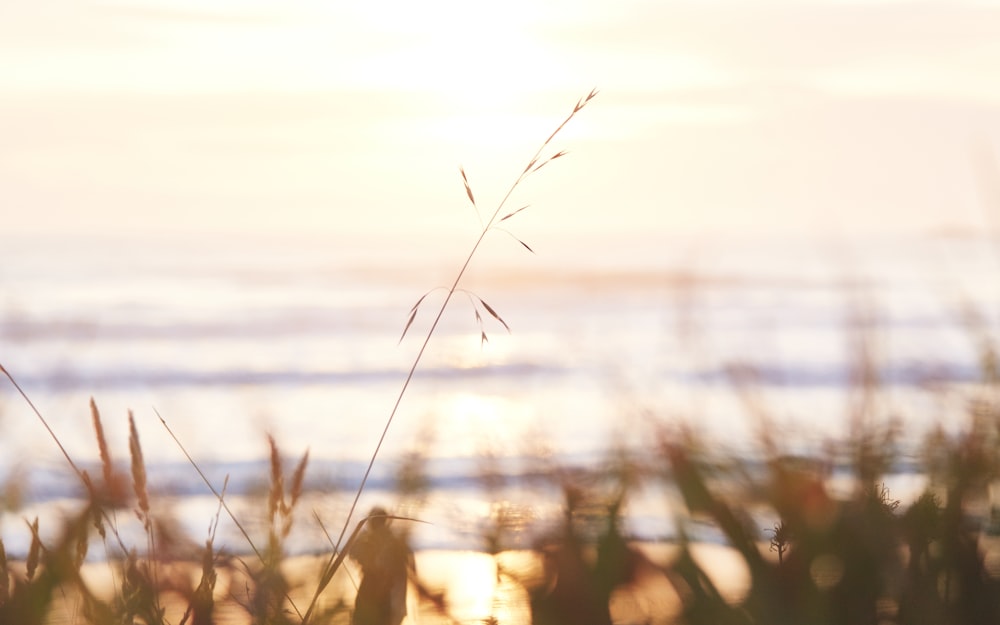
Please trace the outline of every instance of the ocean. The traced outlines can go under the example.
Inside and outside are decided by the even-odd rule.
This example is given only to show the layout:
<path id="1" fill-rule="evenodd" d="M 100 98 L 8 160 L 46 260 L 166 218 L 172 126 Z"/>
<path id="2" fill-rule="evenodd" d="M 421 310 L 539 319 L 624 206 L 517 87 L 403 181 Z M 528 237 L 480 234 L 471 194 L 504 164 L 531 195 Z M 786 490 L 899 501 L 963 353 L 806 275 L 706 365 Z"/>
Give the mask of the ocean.
<path id="1" fill-rule="evenodd" d="M 874 366 L 876 417 L 900 419 L 903 454 L 914 452 L 929 428 L 962 426 L 966 391 L 981 381 L 983 346 L 997 348 L 1000 335 L 1000 242 L 980 236 L 753 237 L 749 236 L 550 236 L 531 253 L 498 231 L 476 257 L 429 343 L 384 441 L 359 513 L 378 503 L 420 516 L 413 538 L 421 547 L 474 548 L 500 502 L 537 521 L 558 518 L 559 495 L 510 481 L 498 500 L 478 476 L 489 468 L 526 476 L 559 465 L 597 466 L 617 448 L 655 452 L 655 438 L 681 422 L 733 454 L 752 454 L 757 441 L 751 407 L 768 413 L 789 451 L 808 453 L 830 438 L 845 437 L 864 361 Z M 128 412 L 133 412 L 154 494 L 199 543 L 216 510 L 216 502 L 186 457 L 188 453 L 219 490 L 228 475 L 227 498 L 251 516 L 268 477 L 267 433 L 274 436 L 290 468 L 309 450 L 308 493 L 293 550 L 322 549 L 325 539 L 317 518 L 334 531 L 340 524 L 430 324 L 475 237 L 316 235 L 0 237 L 0 361 L 32 399 L 74 462 L 94 473 L 99 461 L 88 402 L 97 402 L 115 462 L 128 471 Z M 25 519 L 46 508 L 72 509 L 80 489 L 57 445 L 8 380 L 0 380 L 0 481 L 7 493 L 0 531 L 10 553 L 27 543 Z M 662 493 L 653 489 L 635 496 L 626 514 L 626 531 L 650 539 L 671 535 L 673 517 Z M 401 502 L 396 487 L 400 466 L 419 458 L 427 479 L 418 504 Z M 241 539 L 224 520 L 219 531 L 238 550 Z M 410 307 L 429 291 L 402 341 Z M 920 482 L 901 468 L 900 488 Z M 749 406 L 739 380 L 752 389 L 754 406 Z M 511 328 L 509 333 L 480 301 L 484 301 Z"/>

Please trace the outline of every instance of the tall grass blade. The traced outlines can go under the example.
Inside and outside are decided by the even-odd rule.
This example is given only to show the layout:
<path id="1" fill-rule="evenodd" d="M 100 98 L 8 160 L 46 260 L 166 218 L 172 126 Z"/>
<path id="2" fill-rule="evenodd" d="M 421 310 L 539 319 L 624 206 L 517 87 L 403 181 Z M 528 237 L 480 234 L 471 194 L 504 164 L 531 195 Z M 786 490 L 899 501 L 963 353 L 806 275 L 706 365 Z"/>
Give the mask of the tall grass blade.
<path id="1" fill-rule="evenodd" d="M 400 405 L 420 363 L 432 336 L 467 270 L 486 235 L 498 221 L 499 216 L 513 193 L 530 173 L 531 165 L 536 162 L 547 146 L 586 104 L 598 94 L 595 88 L 586 97 L 579 100 L 571 113 L 564 119 L 535 152 L 524 169 L 511 185 L 483 227 L 478 237 L 472 246 L 449 289 L 426 335 L 403 382 L 356 492 L 337 541 L 337 546 L 327 565 L 303 619 L 303 625 L 308 623 L 320 595 L 329 583 L 343 559 L 343 552 L 337 553 L 353 517 L 376 460 Z M 403 335 L 412 323 L 413 312 Z M 467 183 L 464 168 L 459 171 Z M 472 195 L 469 187 L 470 201 Z"/>
<path id="2" fill-rule="evenodd" d="M 214 486 L 188 452 L 158 411 L 154 408 L 153 410 L 163 426 L 180 449 L 199 476 L 219 502 L 219 503 L 242 535 L 260 562 L 265 562 L 263 554 L 258 548 L 243 525 L 232 511 L 222 495 Z M 226 478 L 226 483 L 228 483 L 228 474 Z"/>
<path id="3" fill-rule="evenodd" d="M 12 384 L 37 417 L 57 446 L 72 469 L 82 481 L 83 480 L 82 473 L 48 423 L 26 393 L 16 381 L 8 370 L 0 363 L 0 373 L 3 373 Z"/>

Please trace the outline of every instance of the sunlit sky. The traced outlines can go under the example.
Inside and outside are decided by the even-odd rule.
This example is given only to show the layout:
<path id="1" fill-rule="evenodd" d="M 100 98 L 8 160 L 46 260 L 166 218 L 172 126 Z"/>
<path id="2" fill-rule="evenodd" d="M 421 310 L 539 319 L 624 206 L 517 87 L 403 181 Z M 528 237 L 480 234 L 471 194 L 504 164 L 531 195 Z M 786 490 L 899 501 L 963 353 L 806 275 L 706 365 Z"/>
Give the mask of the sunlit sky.
<path id="1" fill-rule="evenodd" d="M 868 231 L 983 227 L 991 210 L 985 201 L 1000 143 L 1000 2 L 854 2 L 827 0 L 614 1 L 558 0 L 367 2 L 264 0 L 35 0 L 0 4 L 0 217 L 4 232 L 215 231 L 365 232 L 446 230 L 475 224 L 457 169 L 463 164 L 481 205 L 494 203 L 544 137 L 592 87 L 601 91 L 555 143 L 571 153 L 527 182 L 515 202 L 532 205 L 520 225 L 530 232 Z"/>

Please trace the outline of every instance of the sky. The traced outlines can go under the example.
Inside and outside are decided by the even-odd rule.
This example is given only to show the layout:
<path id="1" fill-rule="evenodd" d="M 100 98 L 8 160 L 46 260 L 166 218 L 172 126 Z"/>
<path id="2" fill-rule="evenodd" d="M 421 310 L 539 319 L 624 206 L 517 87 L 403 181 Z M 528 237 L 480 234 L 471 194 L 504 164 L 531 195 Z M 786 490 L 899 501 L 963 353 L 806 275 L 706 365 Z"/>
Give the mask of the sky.
<path id="1" fill-rule="evenodd" d="M 1000 208 L 991 203 L 1000 165 L 1000 2 L 957 0 L 941 2 L 810 0 L 618 0 L 396 1 L 214 0 L 37 0 L 0 3 L 0 228 L 7 233 L 177 232 L 420 233 L 475 228 L 479 223 L 463 189 L 458 167 L 464 167 L 482 213 L 490 213 L 538 146 L 591 88 L 601 91 L 555 140 L 549 150 L 567 149 L 568 155 L 528 178 L 511 201 L 511 209 L 530 204 L 516 219 L 527 233 L 662 234 L 716 232 L 929 232 L 992 227 Z"/>

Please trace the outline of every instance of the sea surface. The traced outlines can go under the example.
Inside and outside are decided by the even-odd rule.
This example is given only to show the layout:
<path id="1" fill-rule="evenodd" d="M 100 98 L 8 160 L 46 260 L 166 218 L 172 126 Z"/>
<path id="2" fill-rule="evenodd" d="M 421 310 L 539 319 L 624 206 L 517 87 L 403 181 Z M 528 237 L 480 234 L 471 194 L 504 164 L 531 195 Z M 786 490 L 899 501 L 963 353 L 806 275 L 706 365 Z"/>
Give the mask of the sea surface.
<path id="1" fill-rule="evenodd" d="M 546 237 L 529 252 L 499 231 L 480 249 L 427 346 L 387 431 L 387 420 L 447 292 L 476 237 L 408 236 L 0 236 L 0 362 L 27 393 L 73 462 L 95 475 L 101 473 L 89 402 L 97 404 L 115 463 L 128 471 L 128 413 L 134 416 L 154 496 L 201 543 L 218 504 L 186 456 L 190 456 L 218 491 L 226 480 L 227 500 L 251 518 L 268 479 L 267 433 L 275 437 L 288 474 L 308 449 L 309 469 L 294 548 L 306 552 L 324 544 L 323 526 L 336 535 L 383 430 L 387 432 L 357 515 L 376 502 L 421 518 L 413 539 L 425 547 L 474 548 L 501 505 L 529 520 L 558 519 L 559 497 L 511 480 L 487 493 L 483 472 L 528 476 L 560 466 L 597 466 L 618 447 L 655 456 L 657 439 L 683 423 L 733 454 L 753 454 L 760 414 L 766 414 L 790 451 L 811 449 L 848 433 L 848 415 L 863 395 L 862 379 L 874 381 L 871 417 L 900 419 L 903 449 L 915 449 L 931 427 L 958 428 L 964 423 L 967 394 L 983 377 L 983 350 L 1000 346 L 1000 242 L 981 236 L 754 237 Z M 46 507 L 72 510 L 81 488 L 48 430 L 7 379 L 0 379 L 0 481 L 7 493 L 0 529 L 10 552 L 28 537 L 24 521 Z M 654 489 L 634 496 L 626 515 L 626 530 L 649 540 L 672 534 L 669 499 Z M 395 485 L 407 460 L 427 474 L 421 497 L 403 501 Z M 903 467 L 897 489 L 920 484 Z M 241 539 L 225 518 L 219 531 L 237 544 Z M 401 341 L 411 307 L 425 294 L 412 324 Z"/>

